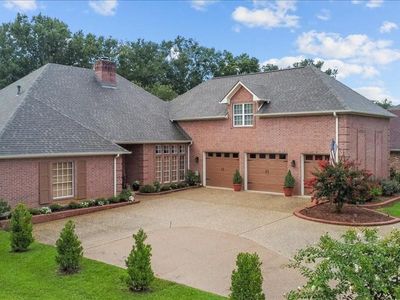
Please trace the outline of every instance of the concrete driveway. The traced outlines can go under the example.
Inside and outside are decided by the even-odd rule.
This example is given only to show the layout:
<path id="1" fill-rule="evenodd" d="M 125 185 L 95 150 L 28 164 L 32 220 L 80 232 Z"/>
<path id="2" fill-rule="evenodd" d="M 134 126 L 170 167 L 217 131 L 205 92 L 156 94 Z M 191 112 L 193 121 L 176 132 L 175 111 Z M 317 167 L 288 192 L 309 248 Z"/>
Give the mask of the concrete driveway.
<path id="1" fill-rule="evenodd" d="M 296 271 L 283 267 L 296 250 L 310 243 L 316 242 L 323 233 L 328 232 L 337 237 L 347 228 L 338 226 L 313 223 L 298 218 L 292 215 L 293 210 L 308 204 L 308 199 L 294 197 L 290 198 L 265 194 L 245 192 L 236 193 L 226 190 L 201 188 L 158 196 L 142 196 L 140 204 L 115 209 L 72 218 L 76 221 L 77 232 L 83 243 L 85 256 L 91 258 L 124 267 L 124 262 L 132 247 L 132 234 L 141 227 L 148 233 L 148 242 L 153 246 L 153 255 L 152 262 L 155 273 L 159 277 L 223 295 L 229 295 L 230 276 L 235 264 L 236 255 L 240 252 L 257 252 L 263 261 L 264 289 L 268 299 L 282 299 L 284 293 L 302 284 L 302 278 Z M 52 222 L 34 225 L 36 240 L 50 244 L 54 244 L 66 219 Z M 383 231 L 391 230 L 390 226 Z"/>

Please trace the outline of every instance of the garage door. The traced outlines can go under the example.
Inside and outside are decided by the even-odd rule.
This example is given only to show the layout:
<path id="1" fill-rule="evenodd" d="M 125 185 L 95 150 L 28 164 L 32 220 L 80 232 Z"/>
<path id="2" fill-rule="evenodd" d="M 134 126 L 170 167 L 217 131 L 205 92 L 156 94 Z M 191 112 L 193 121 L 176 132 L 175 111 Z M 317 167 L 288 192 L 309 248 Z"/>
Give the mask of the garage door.
<path id="1" fill-rule="evenodd" d="M 247 164 L 248 172 L 248 190 L 262 191 L 277 192 L 282 193 L 283 191 L 284 178 L 287 172 L 287 154 L 267 153 L 260 153 L 254 154 L 248 154 Z"/>
<path id="2" fill-rule="evenodd" d="M 304 190 L 304 194 L 307 195 L 311 194 L 312 189 L 308 187 L 306 183 L 311 179 L 313 178 L 313 173 L 317 170 L 319 169 L 319 161 L 324 160 L 329 160 L 329 155 L 322 154 L 314 155 L 310 155 L 312 154 L 308 155 L 304 155 L 304 183 L 305 181 Z"/>
<path id="3" fill-rule="evenodd" d="M 206 185 L 208 186 L 223 187 L 232 188 L 233 182 L 232 183 L 234 173 L 239 167 L 239 153 L 209 152 L 206 155 Z"/>

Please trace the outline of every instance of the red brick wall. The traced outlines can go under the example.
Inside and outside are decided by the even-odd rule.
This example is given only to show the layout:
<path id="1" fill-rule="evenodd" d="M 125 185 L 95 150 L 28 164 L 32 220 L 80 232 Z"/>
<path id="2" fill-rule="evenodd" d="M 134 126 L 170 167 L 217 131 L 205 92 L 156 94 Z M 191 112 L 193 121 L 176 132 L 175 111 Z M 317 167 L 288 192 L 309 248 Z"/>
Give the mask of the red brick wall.
<path id="1" fill-rule="evenodd" d="M 74 161 L 80 159 L 86 160 L 87 186 L 87 198 L 109 197 L 113 195 L 114 191 L 113 174 L 114 156 L 96 156 L 92 157 L 83 157 L 44 159 L 26 159 L 0 160 L 0 198 L 4 198 L 13 206 L 20 202 L 24 202 L 31 207 L 39 206 L 39 162 L 44 161 L 54 162 L 57 161 Z M 122 161 L 121 157 L 117 161 L 117 192 L 120 192 L 122 188 Z"/>
<path id="2" fill-rule="evenodd" d="M 143 183 L 143 145 L 142 144 L 138 145 L 120 145 L 132 153 L 123 156 L 124 170 L 124 174 L 126 177 L 126 184 L 130 185 L 137 180 Z"/>
<path id="3" fill-rule="evenodd" d="M 244 175 L 244 153 L 288 153 L 288 166 L 296 180 L 295 194 L 300 194 L 301 188 L 301 154 L 329 154 L 331 140 L 335 138 L 335 119 L 333 115 L 325 116 L 293 117 L 265 118 L 255 118 L 254 127 L 241 128 L 233 127 L 231 116 L 232 112 L 232 104 L 240 102 L 252 102 L 252 95 L 242 87 L 232 98 L 228 108 L 228 120 L 179 122 L 179 124 L 193 140 L 190 161 L 191 169 L 196 170 L 202 173 L 203 165 L 203 152 L 239 152 L 240 162 L 240 172 Z M 349 123 L 353 126 L 373 128 L 377 125 L 382 132 L 382 166 L 379 170 L 378 176 L 387 176 L 387 146 L 388 142 L 387 135 L 388 120 L 373 118 L 339 116 L 339 124 L 347 120 L 346 124 L 341 126 L 346 127 Z M 368 160 L 377 161 L 371 157 L 372 152 L 368 151 Z M 376 149 L 373 141 L 368 139 L 368 146 L 372 145 Z M 296 164 L 294 168 L 290 166 L 291 160 L 295 160 Z M 354 157 L 354 151 L 349 151 L 350 156 Z M 199 157 L 199 162 L 195 163 L 195 157 Z M 351 139 L 352 135 L 347 136 Z M 341 135 L 339 142 L 343 136 Z"/>
<path id="4" fill-rule="evenodd" d="M 339 145 L 340 153 L 351 159 L 356 161 L 361 167 L 370 171 L 378 178 L 386 178 L 389 174 L 389 119 L 350 115 L 340 117 L 339 128 Z"/>

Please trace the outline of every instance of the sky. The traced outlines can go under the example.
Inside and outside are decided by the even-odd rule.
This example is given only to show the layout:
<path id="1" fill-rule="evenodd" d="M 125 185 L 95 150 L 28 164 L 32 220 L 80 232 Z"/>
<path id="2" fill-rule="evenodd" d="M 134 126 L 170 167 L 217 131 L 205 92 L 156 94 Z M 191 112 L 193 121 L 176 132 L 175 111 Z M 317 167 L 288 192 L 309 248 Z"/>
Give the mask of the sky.
<path id="1" fill-rule="evenodd" d="M 298 1 L 231 1 L 223 0 L 207 1 L 203 0 L 189 1 L 128 1 L 116 0 L 96 1 L 92 0 L 78 1 L 3 0 L 0 4 L 0 23 L 13 21 L 18 11 L 31 16 L 41 13 L 45 15 L 58 18 L 68 24 L 71 31 L 82 30 L 86 33 L 113 37 L 123 41 L 135 40 L 139 38 L 157 42 L 174 38 L 179 35 L 196 40 L 202 45 L 220 50 L 228 50 L 235 54 L 247 53 L 258 58 L 261 64 L 272 63 L 284 68 L 305 57 L 325 61 L 324 68 L 335 68 L 339 69 L 338 79 L 368 98 L 375 100 L 389 99 L 395 104 L 400 104 L 400 10 L 400 0 Z"/>

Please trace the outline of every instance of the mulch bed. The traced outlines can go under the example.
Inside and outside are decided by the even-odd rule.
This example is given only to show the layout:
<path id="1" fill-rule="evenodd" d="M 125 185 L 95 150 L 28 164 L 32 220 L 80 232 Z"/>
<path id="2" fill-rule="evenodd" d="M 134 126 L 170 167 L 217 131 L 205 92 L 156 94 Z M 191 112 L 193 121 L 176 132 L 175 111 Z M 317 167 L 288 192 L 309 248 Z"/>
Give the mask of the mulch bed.
<path id="1" fill-rule="evenodd" d="M 146 196 L 152 196 L 163 195 L 172 193 L 186 190 L 191 189 L 199 188 L 203 186 L 202 185 L 198 185 L 196 186 L 192 186 L 181 188 L 170 190 L 157 192 L 151 193 L 144 193 L 137 191 L 135 191 L 135 195 Z"/>
<path id="2" fill-rule="evenodd" d="M 305 208 L 295 212 L 294 214 L 299 217 L 305 219 L 318 222 L 338 225 L 357 226 L 373 226 L 386 225 L 400 222 L 400 218 L 394 218 L 383 213 L 353 205 L 345 205 L 342 210 L 342 213 L 336 213 L 334 205 L 328 203 L 325 203 Z"/>

